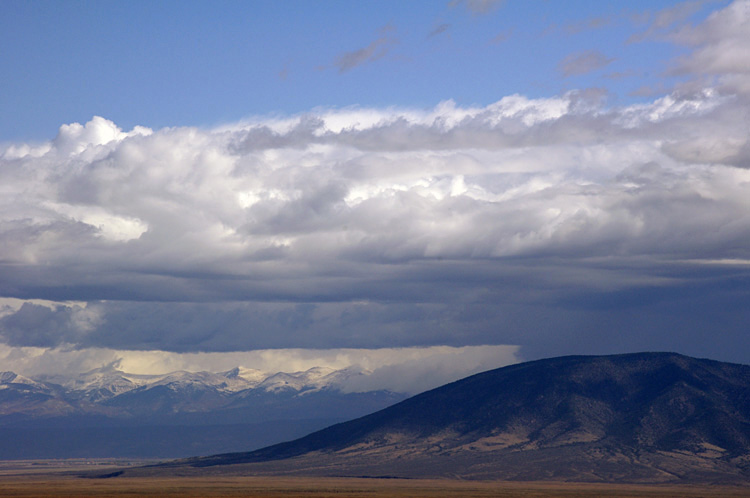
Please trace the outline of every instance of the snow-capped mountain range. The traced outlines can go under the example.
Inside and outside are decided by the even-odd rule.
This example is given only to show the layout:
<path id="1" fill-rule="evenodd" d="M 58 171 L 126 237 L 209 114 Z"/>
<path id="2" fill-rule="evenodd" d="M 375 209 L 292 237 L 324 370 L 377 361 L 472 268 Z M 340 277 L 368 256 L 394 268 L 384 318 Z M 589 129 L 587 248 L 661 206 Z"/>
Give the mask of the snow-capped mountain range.
<path id="1" fill-rule="evenodd" d="M 269 373 L 254 369 L 240 367 L 224 372 L 215 373 L 203 371 L 199 372 L 177 371 L 159 375 L 130 374 L 111 366 L 106 366 L 70 378 L 62 376 L 40 376 L 37 381 L 9 372 L 0 372 L 0 385 L 15 383 L 40 386 L 53 384 L 59 386 L 80 397 L 93 402 L 101 402 L 134 390 L 148 390 L 160 386 L 165 386 L 174 391 L 188 388 L 193 389 L 211 389 L 224 394 L 231 394 L 251 390 L 257 390 L 274 393 L 291 392 L 301 393 L 318 391 L 324 389 L 341 390 L 344 381 L 354 375 L 366 375 L 370 372 L 357 369 L 346 369 L 338 370 L 326 367 L 315 367 L 308 370 L 290 373 L 283 372 Z"/>
<path id="2" fill-rule="evenodd" d="M 193 394 L 200 392 L 213 392 L 227 403 L 217 401 L 209 410 L 230 403 L 233 398 L 246 398 L 251 395 L 272 394 L 290 396 L 308 395 L 322 391 L 337 392 L 343 395 L 342 389 L 346 381 L 354 376 L 370 374 L 363 370 L 352 368 L 338 370 L 327 367 L 315 367 L 308 370 L 290 373 L 284 372 L 269 373 L 240 366 L 228 371 L 216 373 L 203 371 L 199 372 L 177 371 L 159 375 L 130 374 L 110 365 L 71 377 L 56 375 L 39 376 L 36 380 L 8 371 L 0 373 L 0 390 L 13 390 L 19 396 L 36 394 L 50 396 L 60 401 L 78 401 L 79 408 L 85 408 L 88 404 L 111 406 L 116 399 L 127 394 L 133 400 L 135 395 L 165 389 L 173 393 Z M 9 414 L 8 407 L 0 408 L 0 414 Z M 0 406 L 4 404 L 0 396 Z M 30 414 L 26 406 L 24 411 Z"/>
<path id="3" fill-rule="evenodd" d="M 345 387 L 349 381 L 371 372 L 355 368 L 337 369 L 317 367 L 297 372 L 267 372 L 241 367 L 223 372 L 195 372 L 179 371 L 158 375 L 130 374 L 110 365 L 72 377 L 56 376 L 25 377 L 14 372 L 0 372 L 0 439 L 9 443 L 0 447 L 0 458 L 59 458 L 79 456 L 186 456 L 201 453 L 242 450 L 298 436 L 331 423 L 371 413 L 406 398 L 406 394 L 387 391 L 347 392 Z M 158 437 L 144 435 L 158 426 Z M 186 426 L 190 428 L 190 437 L 185 437 Z"/>

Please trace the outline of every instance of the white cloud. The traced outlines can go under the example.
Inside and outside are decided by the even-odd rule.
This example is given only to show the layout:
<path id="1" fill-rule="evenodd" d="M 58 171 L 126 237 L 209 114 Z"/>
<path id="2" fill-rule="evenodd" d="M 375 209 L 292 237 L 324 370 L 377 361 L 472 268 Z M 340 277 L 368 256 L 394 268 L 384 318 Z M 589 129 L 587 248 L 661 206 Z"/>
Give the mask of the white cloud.
<path id="1" fill-rule="evenodd" d="M 735 93 L 750 94 L 750 0 L 736 0 L 725 8 L 714 12 L 703 22 L 695 26 L 684 26 L 672 35 L 672 39 L 678 43 L 694 47 L 690 53 L 677 61 L 674 71 L 691 74 L 717 76 L 726 92 Z"/>
<path id="2" fill-rule="evenodd" d="M 58 135 L 53 142 L 55 148 L 58 153 L 65 155 L 74 154 L 78 154 L 94 146 L 107 144 L 116 141 L 120 141 L 130 136 L 151 134 L 153 130 L 143 127 L 137 127 L 129 133 L 125 133 L 118 127 L 110 121 L 98 116 L 94 116 L 91 121 L 83 125 L 75 123 L 60 126 Z"/>
<path id="3" fill-rule="evenodd" d="M 607 108 L 602 91 L 575 91 L 542 100 L 513 94 L 486 106 L 461 106 L 448 99 L 431 109 L 375 108 L 316 109 L 299 116 L 258 117 L 216 129 L 177 128 L 125 131 L 104 118 L 63 126 L 55 139 L 43 144 L 11 144 L 0 155 L 0 294 L 26 304 L 1 309 L 0 334 L 6 343 L 18 346 L 210 352 L 303 348 L 324 349 L 520 343 L 525 336 L 540 335 L 538 307 L 584 321 L 562 304 L 575 288 L 578 308 L 601 292 L 612 294 L 722 282 L 731 288 L 724 273 L 712 280 L 696 274 L 723 271 L 699 261 L 744 261 L 750 259 L 748 99 L 728 92 L 728 78 L 744 78 L 744 57 L 732 49 L 715 61 L 722 88 L 681 89 L 646 104 Z M 681 62 L 685 70 L 698 71 L 701 58 L 725 45 L 744 47 L 743 11 L 748 2 L 735 2 L 703 23 L 674 35 L 696 49 Z"/>
<path id="4" fill-rule="evenodd" d="M 629 128 L 636 128 L 643 125 L 647 122 L 657 122 L 682 116 L 690 117 L 703 115 L 728 102 L 726 98 L 721 97 L 710 87 L 695 95 L 682 97 L 677 97 L 673 95 L 667 95 L 647 104 L 639 104 L 633 105 L 624 110 L 620 122 Z"/>

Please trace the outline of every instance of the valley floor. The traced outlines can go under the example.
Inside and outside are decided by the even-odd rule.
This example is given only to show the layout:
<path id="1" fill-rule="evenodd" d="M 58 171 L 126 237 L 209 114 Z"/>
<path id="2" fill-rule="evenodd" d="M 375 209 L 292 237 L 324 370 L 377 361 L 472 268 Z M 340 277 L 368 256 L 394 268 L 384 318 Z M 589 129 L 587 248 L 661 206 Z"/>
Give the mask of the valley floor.
<path id="1" fill-rule="evenodd" d="M 133 496 L 146 497 L 175 498 L 204 497 L 208 498 L 231 497 L 359 498 L 401 497 L 420 498 L 460 498 L 464 497 L 537 498 L 609 497 L 614 498 L 695 498 L 701 497 L 736 498 L 747 497 L 750 492 L 748 487 L 668 486 L 580 484 L 568 483 L 486 482 L 447 480 L 340 478 L 303 478 L 216 476 L 194 477 L 159 477 L 84 479 L 72 474 L 85 469 L 103 469 L 124 462 L 100 461 L 46 461 L 42 462 L 0 462 L 0 497 L 97 497 L 101 498 Z"/>

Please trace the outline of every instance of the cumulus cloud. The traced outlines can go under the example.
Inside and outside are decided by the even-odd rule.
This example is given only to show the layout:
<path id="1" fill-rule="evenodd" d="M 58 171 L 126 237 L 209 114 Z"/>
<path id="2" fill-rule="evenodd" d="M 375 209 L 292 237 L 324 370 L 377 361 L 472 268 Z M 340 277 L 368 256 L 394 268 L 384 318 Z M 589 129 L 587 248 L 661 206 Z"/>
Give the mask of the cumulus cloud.
<path id="1" fill-rule="evenodd" d="M 695 48 L 690 53 L 676 61 L 674 72 L 718 77 L 724 89 L 730 93 L 750 94 L 750 0 L 736 0 L 725 8 L 712 13 L 704 22 L 696 26 L 684 26 L 671 35 L 672 40 Z"/>
<path id="2" fill-rule="evenodd" d="M 126 132 L 99 117 L 84 125 L 63 127 L 44 153 L 3 156 L 2 275 L 0 294 L 21 299 L 76 300 L 90 303 L 48 306 L 29 302 L 0 317 L 0 336 L 13 346 L 57 347 L 63 344 L 124 350 L 217 351 L 305 347 L 313 348 L 518 343 L 520 326 L 501 326 L 506 317 L 519 317 L 533 305 L 554 306 L 568 287 L 610 292 L 655 285 L 677 285 L 681 278 L 664 276 L 664 261 L 748 259 L 747 140 L 738 125 L 745 113 L 732 98 L 708 90 L 694 95 L 675 95 L 624 108 L 605 108 L 600 92 L 573 92 L 550 100 L 511 96 L 485 107 L 460 107 L 449 101 L 430 109 L 333 109 L 280 120 L 257 120 L 217 130 L 185 128 Z"/>
<path id="3" fill-rule="evenodd" d="M 144 127 L 136 127 L 131 133 L 125 133 L 112 122 L 98 116 L 94 116 L 91 121 L 83 125 L 76 123 L 69 124 L 61 126 L 57 136 L 53 142 L 54 147 L 59 154 L 66 155 L 73 155 L 78 154 L 93 146 L 104 145 L 111 142 L 121 140 L 129 136 L 140 135 L 148 135 L 153 131 Z"/>
<path id="4" fill-rule="evenodd" d="M 180 128 L 123 130 L 103 117 L 61 127 L 58 136 L 44 144 L 11 144 L 0 153 L 0 296 L 16 299 L 0 311 L 0 339 L 13 347 L 168 351 L 186 353 L 306 348 L 327 349 L 521 344 L 525 355 L 684 347 L 683 352 L 703 354 L 706 342 L 726 356 L 744 354 L 734 346 L 750 319 L 742 289 L 747 288 L 750 253 L 750 149 L 747 133 L 748 100 L 722 79 L 717 87 L 683 88 L 645 103 L 608 108 L 606 93 L 592 88 L 543 99 L 511 94 L 485 106 L 461 106 L 449 100 L 429 109 L 375 108 L 316 109 L 302 115 L 256 118 L 215 129 Z M 742 40 L 740 1 L 679 35 L 695 49 L 680 62 L 687 68 L 721 43 L 719 36 Z M 743 58 L 732 51 L 714 69 L 719 77 L 742 77 Z M 705 335 L 719 321 L 725 325 L 720 334 Z"/>

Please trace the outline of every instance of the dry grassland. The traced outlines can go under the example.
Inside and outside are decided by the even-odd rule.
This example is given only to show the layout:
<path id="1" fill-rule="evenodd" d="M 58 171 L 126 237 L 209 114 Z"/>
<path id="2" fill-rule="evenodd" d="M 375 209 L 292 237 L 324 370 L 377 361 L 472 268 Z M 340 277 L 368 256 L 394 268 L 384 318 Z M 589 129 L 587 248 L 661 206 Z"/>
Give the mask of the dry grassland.
<path id="1" fill-rule="evenodd" d="M 103 479 L 79 478 L 80 472 L 115 470 L 154 462 L 115 460 L 48 460 L 44 461 L 0 461 L 0 497 L 47 498 L 53 497 L 82 498 L 91 497 L 104 498 L 127 497 L 187 498 L 196 497 L 214 498 L 225 497 L 280 498 L 476 498 L 492 497 L 503 498 L 745 498 L 750 497 L 750 487 L 711 486 L 619 485 L 531 482 L 498 482 L 416 479 L 334 478 L 212 476 L 166 477 L 119 477 Z"/>
<path id="2" fill-rule="evenodd" d="M 479 482 L 432 480 L 332 478 L 200 477 L 166 478 L 130 478 L 86 479 L 63 475 L 26 474 L 17 476 L 6 475 L 0 477 L 0 496 L 33 498 L 50 497 L 132 497 L 187 498 L 192 497 L 339 498 L 346 497 L 363 498 L 400 497 L 407 498 L 487 497 L 510 498 L 593 498 L 597 497 L 624 498 L 745 498 L 750 495 L 750 488 L 732 487 L 702 487 L 611 485 L 555 483 Z"/>

